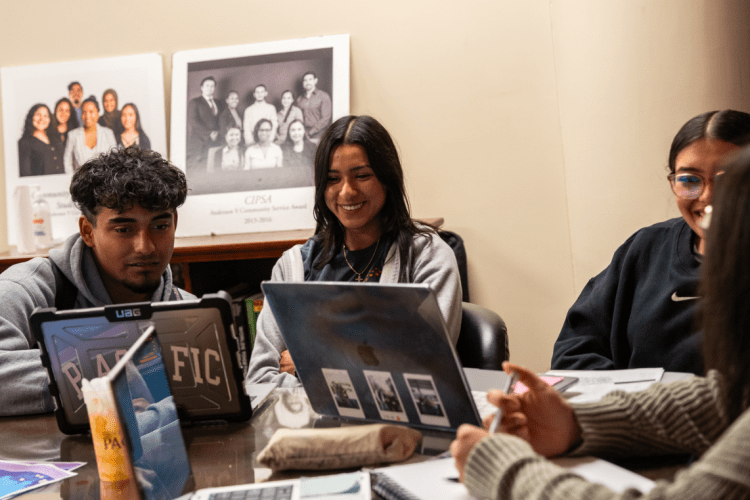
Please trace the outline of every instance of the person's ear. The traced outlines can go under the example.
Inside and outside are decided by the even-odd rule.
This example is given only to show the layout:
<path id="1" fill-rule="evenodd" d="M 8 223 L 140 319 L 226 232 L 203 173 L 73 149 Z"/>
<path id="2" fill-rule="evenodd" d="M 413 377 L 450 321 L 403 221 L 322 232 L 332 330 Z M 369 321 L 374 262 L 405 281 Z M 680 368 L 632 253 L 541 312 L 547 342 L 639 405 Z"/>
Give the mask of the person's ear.
<path id="1" fill-rule="evenodd" d="M 79 218 L 79 232 L 84 242 L 88 247 L 93 248 L 94 246 L 94 240 L 93 236 L 94 226 L 85 216 L 81 215 Z"/>

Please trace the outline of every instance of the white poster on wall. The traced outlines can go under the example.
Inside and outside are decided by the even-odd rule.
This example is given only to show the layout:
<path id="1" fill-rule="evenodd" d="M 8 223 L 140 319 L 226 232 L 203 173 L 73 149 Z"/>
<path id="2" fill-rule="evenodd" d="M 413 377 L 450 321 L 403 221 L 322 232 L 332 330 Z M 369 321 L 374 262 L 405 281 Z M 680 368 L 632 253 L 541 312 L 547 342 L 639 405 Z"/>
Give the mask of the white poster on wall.
<path id="1" fill-rule="evenodd" d="M 157 54 L 138 55 L 18 67 L 0 68 L 0 83 L 2 87 L 2 112 L 9 244 L 18 244 L 20 221 L 13 194 L 18 186 L 37 186 L 50 207 L 53 239 L 57 242 L 78 231 L 79 212 L 72 203 L 69 193 L 71 175 L 87 158 L 124 143 L 136 142 L 139 146 L 153 149 L 166 156 L 166 130 L 162 57 Z M 96 130 L 96 140 L 92 147 L 85 142 L 84 125 L 89 130 Z"/>
<path id="2" fill-rule="evenodd" d="M 177 228 L 177 236 L 261 232 L 313 228 L 314 182 L 313 162 L 318 141 L 330 122 L 349 113 L 349 35 L 328 36 L 179 52 L 173 55 L 171 137 L 171 161 L 186 172 L 189 192 L 185 205 L 180 209 L 180 223 Z"/>

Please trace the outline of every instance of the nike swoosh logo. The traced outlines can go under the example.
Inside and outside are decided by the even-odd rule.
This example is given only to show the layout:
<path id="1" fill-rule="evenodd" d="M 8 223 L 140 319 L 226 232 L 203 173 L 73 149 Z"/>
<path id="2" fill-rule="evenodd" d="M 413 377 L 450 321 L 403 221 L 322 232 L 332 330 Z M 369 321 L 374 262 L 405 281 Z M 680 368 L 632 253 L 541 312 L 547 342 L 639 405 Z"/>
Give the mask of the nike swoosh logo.
<path id="1" fill-rule="evenodd" d="M 674 302 L 678 302 L 683 301 L 700 299 L 702 297 L 681 297 L 676 294 L 676 292 L 674 292 L 671 297 L 671 298 Z"/>

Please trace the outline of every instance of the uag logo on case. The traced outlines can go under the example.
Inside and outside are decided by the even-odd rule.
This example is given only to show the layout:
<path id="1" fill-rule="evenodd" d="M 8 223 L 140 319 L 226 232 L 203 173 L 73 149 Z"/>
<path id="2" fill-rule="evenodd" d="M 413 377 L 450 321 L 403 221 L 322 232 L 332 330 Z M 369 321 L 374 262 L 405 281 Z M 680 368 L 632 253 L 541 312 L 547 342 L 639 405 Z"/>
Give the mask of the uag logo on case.
<path id="1" fill-rule="evenodd" d="M 115 314 L 118 319 L 133 318 L 140 317 L 141 313 L 140 309 L 120 309 L 115 311 Z"/>

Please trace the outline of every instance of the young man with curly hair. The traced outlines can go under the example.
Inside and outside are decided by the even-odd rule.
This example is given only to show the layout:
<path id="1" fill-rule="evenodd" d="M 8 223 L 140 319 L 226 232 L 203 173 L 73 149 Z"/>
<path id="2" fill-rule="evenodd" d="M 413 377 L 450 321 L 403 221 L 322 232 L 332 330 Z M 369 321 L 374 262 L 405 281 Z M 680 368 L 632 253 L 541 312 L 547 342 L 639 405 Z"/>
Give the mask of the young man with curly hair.
<path id="1" fill-rule="evenodd" d="M 169 262 L 173 249 L 178 207 L 184 203 L 187 192 L 185 174 L 155 152 L 131 147 L 111 151 L 89 161 L 73 174 L 70 190 L 73 201 L 82 213 L 79 222 L 79 233 L 69 237 L 61 247 L 50 250 L 48 258 L 37 258 L 12 266 L 0 275 L 0 383 L 0 415 L 32 414 L 53 411 L 54 404 L 49 391 L 47 374 L 41 364 L 39 352 L 29 326 L 29 318 L 34 307 L 56 307 L 60 309 L 77 309 L 140 301 L 169 301 L 195 297 L 173 285 Z"/>

